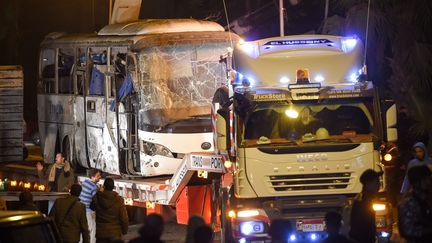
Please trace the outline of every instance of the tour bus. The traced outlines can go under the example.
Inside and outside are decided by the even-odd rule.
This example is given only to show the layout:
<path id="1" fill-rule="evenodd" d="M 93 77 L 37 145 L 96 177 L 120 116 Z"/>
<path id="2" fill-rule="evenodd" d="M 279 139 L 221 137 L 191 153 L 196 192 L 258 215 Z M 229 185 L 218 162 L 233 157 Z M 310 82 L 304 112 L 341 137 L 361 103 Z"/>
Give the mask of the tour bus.
<path id="1" fill-rule="evenodd" d="M 216 89 L 227 84 L 225 65 L 220 64 L 221 56 L 226 55 L 236 37 L 224 31 L 223 27 L 214 22 L 189 19 L 163 20 L 150 19 L 126 24 L 112 24 L 101 29 L 98 33 L 78 34 L 50 33 L 41 43 L 38 90 L 38 114 L 41 143 L 45 162 L 52 162 L 56 152 L 62 152 L 72 165 L 87 168 L 96 168 L 111 174 L 122 175 L 151 176 L 173 174 L 186 154 L 192 152 L 213 152 L 213 139 L 210 113 L 213 95 Z"/>

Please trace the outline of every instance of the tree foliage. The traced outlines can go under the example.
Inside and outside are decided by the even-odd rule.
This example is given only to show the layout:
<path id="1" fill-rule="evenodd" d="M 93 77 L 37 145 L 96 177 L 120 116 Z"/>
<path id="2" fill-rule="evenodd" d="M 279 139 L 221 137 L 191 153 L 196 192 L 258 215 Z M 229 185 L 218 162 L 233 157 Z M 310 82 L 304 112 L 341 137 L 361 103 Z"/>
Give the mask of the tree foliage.
<path id="1" fill-rule="evenodd" d="M 410 131 L 411 135 L 418 136 L 425 133 L 429 135 L 430 144 L 432 144 L 432 101 L 432 33 L 429 28 L 432 24 L 432 1 L 426 0 L 407 1 L 403 0 L 371 0 L 367 57 L 369 77 L 386 90 L 386 94 L 396 101 L 400 112 L 404 112 L 414 121 Z M 338 1 L 332 0 L 333 9 L 341 10 L 344 16 L 337 18 L 331 17 L 324 23 L 322 31 L 329 34 L 336 27 L 341 35 L 357 34 L 361 39 L 365 40 L 366 19 L 368 8 L 368 0 L 344 0 Z"/>

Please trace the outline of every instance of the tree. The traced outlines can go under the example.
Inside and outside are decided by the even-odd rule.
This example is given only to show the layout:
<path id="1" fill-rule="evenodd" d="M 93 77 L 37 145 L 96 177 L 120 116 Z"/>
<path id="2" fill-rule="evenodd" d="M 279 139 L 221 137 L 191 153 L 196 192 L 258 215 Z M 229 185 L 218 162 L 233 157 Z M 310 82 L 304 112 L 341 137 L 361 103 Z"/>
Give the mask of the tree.
<path id="1" fill-rule="evenodd" d="M 427 0 L 405 1 L 400 0 L 391 13 L 391 17 L 396 25 L 392 47 L 392 56 L 390 59 L 390 64 L 392 71 L 392 75 L 389 80 L 390 87 L 393 95 L 398 104 L 414 122 L 410 130 L 411 134 L 415 136 L 427 134 L 429 139 L 428 145 L 432 145 L 432 113 L 432 68 L 432 34 L 430 30 L 432 23 L 432 2 Z"/>
<path id="2" fill-rule="evenodd" d="M 410 130 L 410 134 L 417 137 L 423 134 L 429 134 L 429 145 L 432 145 L 432 118 L 428 115 L 432 113 L 432 98 L 431 94 L 432 88 L 432 35 L 430 28 L 432 24 L 432 1 L 426 0 L 409 1 L 399 0 L 371 0 L 368 38 L 367 59 L 369 78 L 375 81 L 382 88 L 387 91 L 386 95 L 396 101 L 400 112 L 404 112 L 414 122 Z M 349 0 L 337 1 L 333 0 L 331 4 L 335 12 L 342 8 L 345 16 L 337 18 L 333 16 L 323 24 L 322 32 L 335 34 L 348 35 L 355 33 L 365 41 L 366 18 L 368 9 L 368 0 Z"/>

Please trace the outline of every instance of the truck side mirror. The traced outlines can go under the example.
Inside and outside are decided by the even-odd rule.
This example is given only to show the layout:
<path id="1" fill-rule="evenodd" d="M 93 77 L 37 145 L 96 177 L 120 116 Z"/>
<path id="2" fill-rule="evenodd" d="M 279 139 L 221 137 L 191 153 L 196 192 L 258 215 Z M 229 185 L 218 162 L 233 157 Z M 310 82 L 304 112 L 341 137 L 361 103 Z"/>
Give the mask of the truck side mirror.
<path id="1" fill-rule="evenodd" d="M 222 108 L 217 111 L 216 125 L 217 137 L 217 146 L 219 150 L 229 150 L 230 148 L 230 128 L 229 121 L 230 113 L 229 109 L 225 108 Z"/>
<path id="2" fill-rule="evenodd" d="M 397 130 L 396 125 L 397 127 L 397 113 L 396 106 L 397 105 L 392 102 L 391 103 L 385 102 L 387 103 L 385 107 L 386 108 L 385 113 L 385 122 L 386 134 L 387 142 L 393 142 L 397 141 L 398 137 Z"/>

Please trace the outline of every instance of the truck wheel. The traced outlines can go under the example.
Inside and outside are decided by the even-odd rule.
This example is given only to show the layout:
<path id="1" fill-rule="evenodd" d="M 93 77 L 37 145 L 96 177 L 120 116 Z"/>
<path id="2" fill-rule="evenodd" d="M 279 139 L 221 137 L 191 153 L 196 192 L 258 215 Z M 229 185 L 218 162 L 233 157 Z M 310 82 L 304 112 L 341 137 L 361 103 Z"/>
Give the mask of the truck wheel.
<path id="1" fill-rule="evenodd" d="M 228 204 L 229 200 L 229 193 L 227 189 L 228 188 L 221 188 L 221 201 L 220 205 L 221 209 L 221 242 L 234 242 L 233 236 L 232 235 L 232 231 L 230 219 L 227 216 L 230 209 Z"/>

